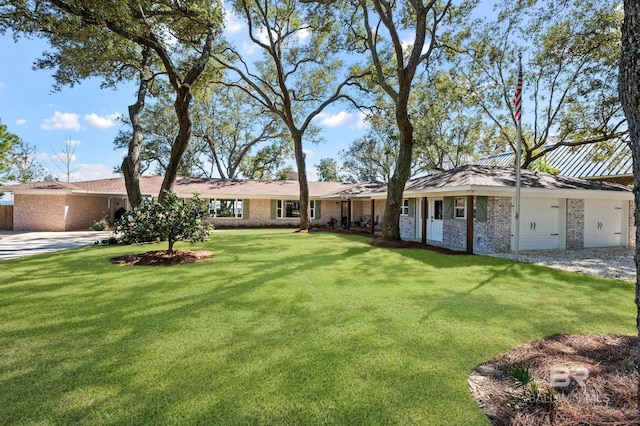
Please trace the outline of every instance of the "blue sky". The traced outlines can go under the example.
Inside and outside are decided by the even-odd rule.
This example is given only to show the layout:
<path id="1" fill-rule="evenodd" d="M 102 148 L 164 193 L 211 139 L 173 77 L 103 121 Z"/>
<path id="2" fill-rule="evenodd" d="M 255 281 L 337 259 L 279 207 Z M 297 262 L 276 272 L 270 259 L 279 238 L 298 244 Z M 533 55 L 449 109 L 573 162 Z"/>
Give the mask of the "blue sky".
<path id="1" fill-rule="evenodd" d="M 38 159 L 54 176 L 58 174 L 63 181 L 67 177 L 60 168 L 64 164 L 56 159 L 56 155 L 62 153 L 68 140 L 75 146 L 75 157 L 71 167 L 75 170 L 71 177 L 72 181 L 88 180 L 114 177 L 113 167 L 120 164 L 125 154 L 125 150 L 114 151 L 113 141 L 120 127 L 117 117 L 126 114 L 128 105 L 133 102 L 136 88 L 134 83 L 121 85 L 116 90 L 100 89 L 100 81 L 96 79 L 87 80 L 72 88 L 65 87 L 60 92 L 53 92 L 53 79 L 50 71 L 32 70 L 33 63 L 48 47 L 45 41 L 37 39 L 20 39 L 16 44 L 10 35 L 0 36 L 0 55 L 3 59 L 0 63 L 0 120 L 8 127 L 8 131 L 16 134 L 37 148 Z M 326 111 L 316 122 L 322 129 L 325 143 L 305 146 L 310 181 L 317 179 L 314 164 L 318 164 L 321 158 L 332 157 L 339 161 L 338 152 L 366 131 L 361 116 L 357 111 L 349 110 L 347 105 L 336 105 Z M 247 28 L 233 18 L 227 20 L 225 33 L 231 39 L 240 37 Z M 249 48 L 239 40 L 238 44 L 241 49 Z"/>

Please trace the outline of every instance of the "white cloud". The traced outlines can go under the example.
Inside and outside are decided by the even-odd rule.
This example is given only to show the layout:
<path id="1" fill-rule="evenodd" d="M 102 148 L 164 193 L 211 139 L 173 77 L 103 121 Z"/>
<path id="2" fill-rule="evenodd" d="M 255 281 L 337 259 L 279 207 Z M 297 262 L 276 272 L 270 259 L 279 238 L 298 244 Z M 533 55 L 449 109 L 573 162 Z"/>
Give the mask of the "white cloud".
<path id="1" fill-rule="evenodd" d="M 251 43 L 245 42 L 243 42 L 241 46 L 241 52 L 246 55 L 251 55 L 256 52 L 257 46 L 257 45 Z"/>
<path id="2" fill-rule="evenodd" d="M 224 21 L 225 31 L 232 34 L 240 31 L 245 26 L 244 23 L 239 20 L 232 12 L 225 8 L 224 11 Z"/>
<path id="3" fill-rule="evenodd" d="M 23 125 L 27 123 L 27 120 L 23 119 L 17 119 L 15 122 L 16 125 Z"/>
<path id="4" fill-rule="evenodd" d="M 80 164 L 76 167 L 78 169 L 76 173 L 80 176 L 78 180 L 84 181 L 89 180 L 105 179 L 121 176 L 113 173 L 113 167 L 102 164 Z"/>
<path id="5" fill-rule="evenodd" d="M 117 124 L 116 121 L 120 118 L 120 114 L 116 113 L 100 116 L 94 113 L 84 115 L 84 122 L 89 126 L 102 129 L 111 127 Z"/>
<path id="6" fill-rule="evenodd" d="M 50 159 L 55 161 L 64 162 L 66 165 L 67 161 L 69 163 L 76 161 L 77 158 L 75 154 L 58 153 L 47 157 Z"/>
<path id="7" fill-rule="evenodd" d="M 72 113 L 62 113 L 58 111 L 55 111 L 52 117 L 43 120 L 43 123 L 41 124 L 41 128 L 48 131 L 53 130 L 73 130 L 80 131 L 79 115 Z"/>
<path id="8" fill-rule="evenodd" d="M 315 156 L 315 152 L 311 150 L 307 149 L 303 149 L 303 153 L 304 153 L 307 159 L 312 158 Z"/>
<path id="9" fill-rule="evenodd" d="M 302 28 L 297 32 L 297 36 L 299 43 L 303 44 L 307 42 L 310 39 L 311 35 L 311 31 L 307 28 Z"/>
<path id="10" fill-rule="evenodd" d="M 413 47 L 415 40 L 414 38 L 411 38 L 407 39 L 401 40 L 401 44 L 403 51 L 404 55 L 409 55 L 411 50 Z M 421 53 L 422 54 L 426 53 L 430 45 L 430 42 L 426 42 L 423 46 Z"/>
<path id="11" fill-rule="evenodd" d="M 269 38 L 268 33 L 266 28 L 262 27 L 263 28 L 259 28 L 256 32 L 256 36 L 260 42 L 264 44 L 268 44 L 269 42 Z"/>
<path id="12" fill-rule="evenodd" d="M 352 118 L 352 114 L 345 111 L 341 111 L 336 114 L 321 113 L 317 116 L 320 120 L 320 123 L 328 127 L 338 127 L 350 122 Z"/>
<path id="13" fill-rule="evenodd" d="M 356 128 L 361 129 L 365 129 L 370 127 L 370 123 L 366 120 L 367 116 L 366 114 L 362 112 L 358 112 L 358 118 L 356 124 Z"/>

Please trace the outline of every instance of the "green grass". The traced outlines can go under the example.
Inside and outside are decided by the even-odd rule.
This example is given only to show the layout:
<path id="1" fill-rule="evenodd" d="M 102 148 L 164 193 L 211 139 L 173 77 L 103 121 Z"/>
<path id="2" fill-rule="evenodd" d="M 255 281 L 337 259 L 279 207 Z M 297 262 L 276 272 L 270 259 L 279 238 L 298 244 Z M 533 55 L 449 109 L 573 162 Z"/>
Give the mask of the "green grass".
<path id="1" fill-rule="evenodd" d="M 203 263 L 170 267 L 135 267 L 109 264 L 110 256 L 161 248 L 165 245 L 136 247 L 92 247 L 2 262 L 0 266 L 0 424 L 447 424 L 454 425 L 489 424 L 467 390 L 467 375 L 476 365 L 526 341 L 558 333 L 633 333 L 635 320 L 633 283 L 596 278 L 481 256 L 447 256 L 423 250 L 394 250 L 371 247 L 366 238 L 326 233 L 296 234 L 288 230 L 215 232 L 209 242 L 192 247 L 211 249 L 215 257 Z M 193 248 L 180 242 L 175 248 Z"/>

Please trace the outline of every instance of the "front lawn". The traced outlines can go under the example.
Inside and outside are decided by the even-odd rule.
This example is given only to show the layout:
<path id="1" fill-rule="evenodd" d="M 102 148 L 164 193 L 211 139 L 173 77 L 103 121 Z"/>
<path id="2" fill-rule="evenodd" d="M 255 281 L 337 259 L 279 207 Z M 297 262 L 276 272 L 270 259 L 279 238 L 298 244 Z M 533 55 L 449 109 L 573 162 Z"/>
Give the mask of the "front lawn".
<path id="1" fill-rule="evenodd" d="M 634 333 L 635 320 L 633 283 L 596 278 L 483 256 L 449 256 L 423 250 L 373 248 L 365 237 L 325 233 L 295 234 L 290 230 L 216 231 L 207 243 L 193 245 L 178 243 L 175 248 L 209 249 L 214 257 L 203 263 L 166 267 L 110 265 L 109 258 L 130 252 L 160 249 L 165 245 L 93 247 L 0 262 L 0 424 L 442 424 L 455 425 L 490 424 L 471 396 L 466 379 L 473 367 L 521 343 L 558 333 Z"/>

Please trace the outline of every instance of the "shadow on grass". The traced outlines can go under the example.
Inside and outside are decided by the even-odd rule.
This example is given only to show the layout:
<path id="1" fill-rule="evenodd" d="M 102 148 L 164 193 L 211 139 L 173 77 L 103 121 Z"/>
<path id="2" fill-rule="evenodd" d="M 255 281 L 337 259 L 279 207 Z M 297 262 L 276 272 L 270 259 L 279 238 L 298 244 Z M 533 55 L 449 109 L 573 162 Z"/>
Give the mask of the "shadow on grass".
<path id="1" fill-rule="evenodd" d="M 419 250 L 391 250 L 371 247 L 365 237 L 335 234 L 299 234 L 271 231 L 215 234 L 202 248 L 214 251 L 211 261 L 176 267 L 128 267 L 109 264 L 107 258 L 133 250 L 157 249 L 153 246 L 88 248 L 8 264 L 11 278 L 0 278 L 0 406 L 0 423 L 41 422 L 62 423 L 208 423 L 212 424 L 277 423 L 317 424 L 322 423 L 429 423 L 470 424 L 485 421 L 465 387 L 469 369 L 514 344 L 537 336 L 592 327 L 608 329 L 627 320 L 633 310 L 623 303 L 630 288 L 605 280 L 574 280 L 570 274 L 556 274 L 543 268 L 476 256 L 450 256 Z"/>

